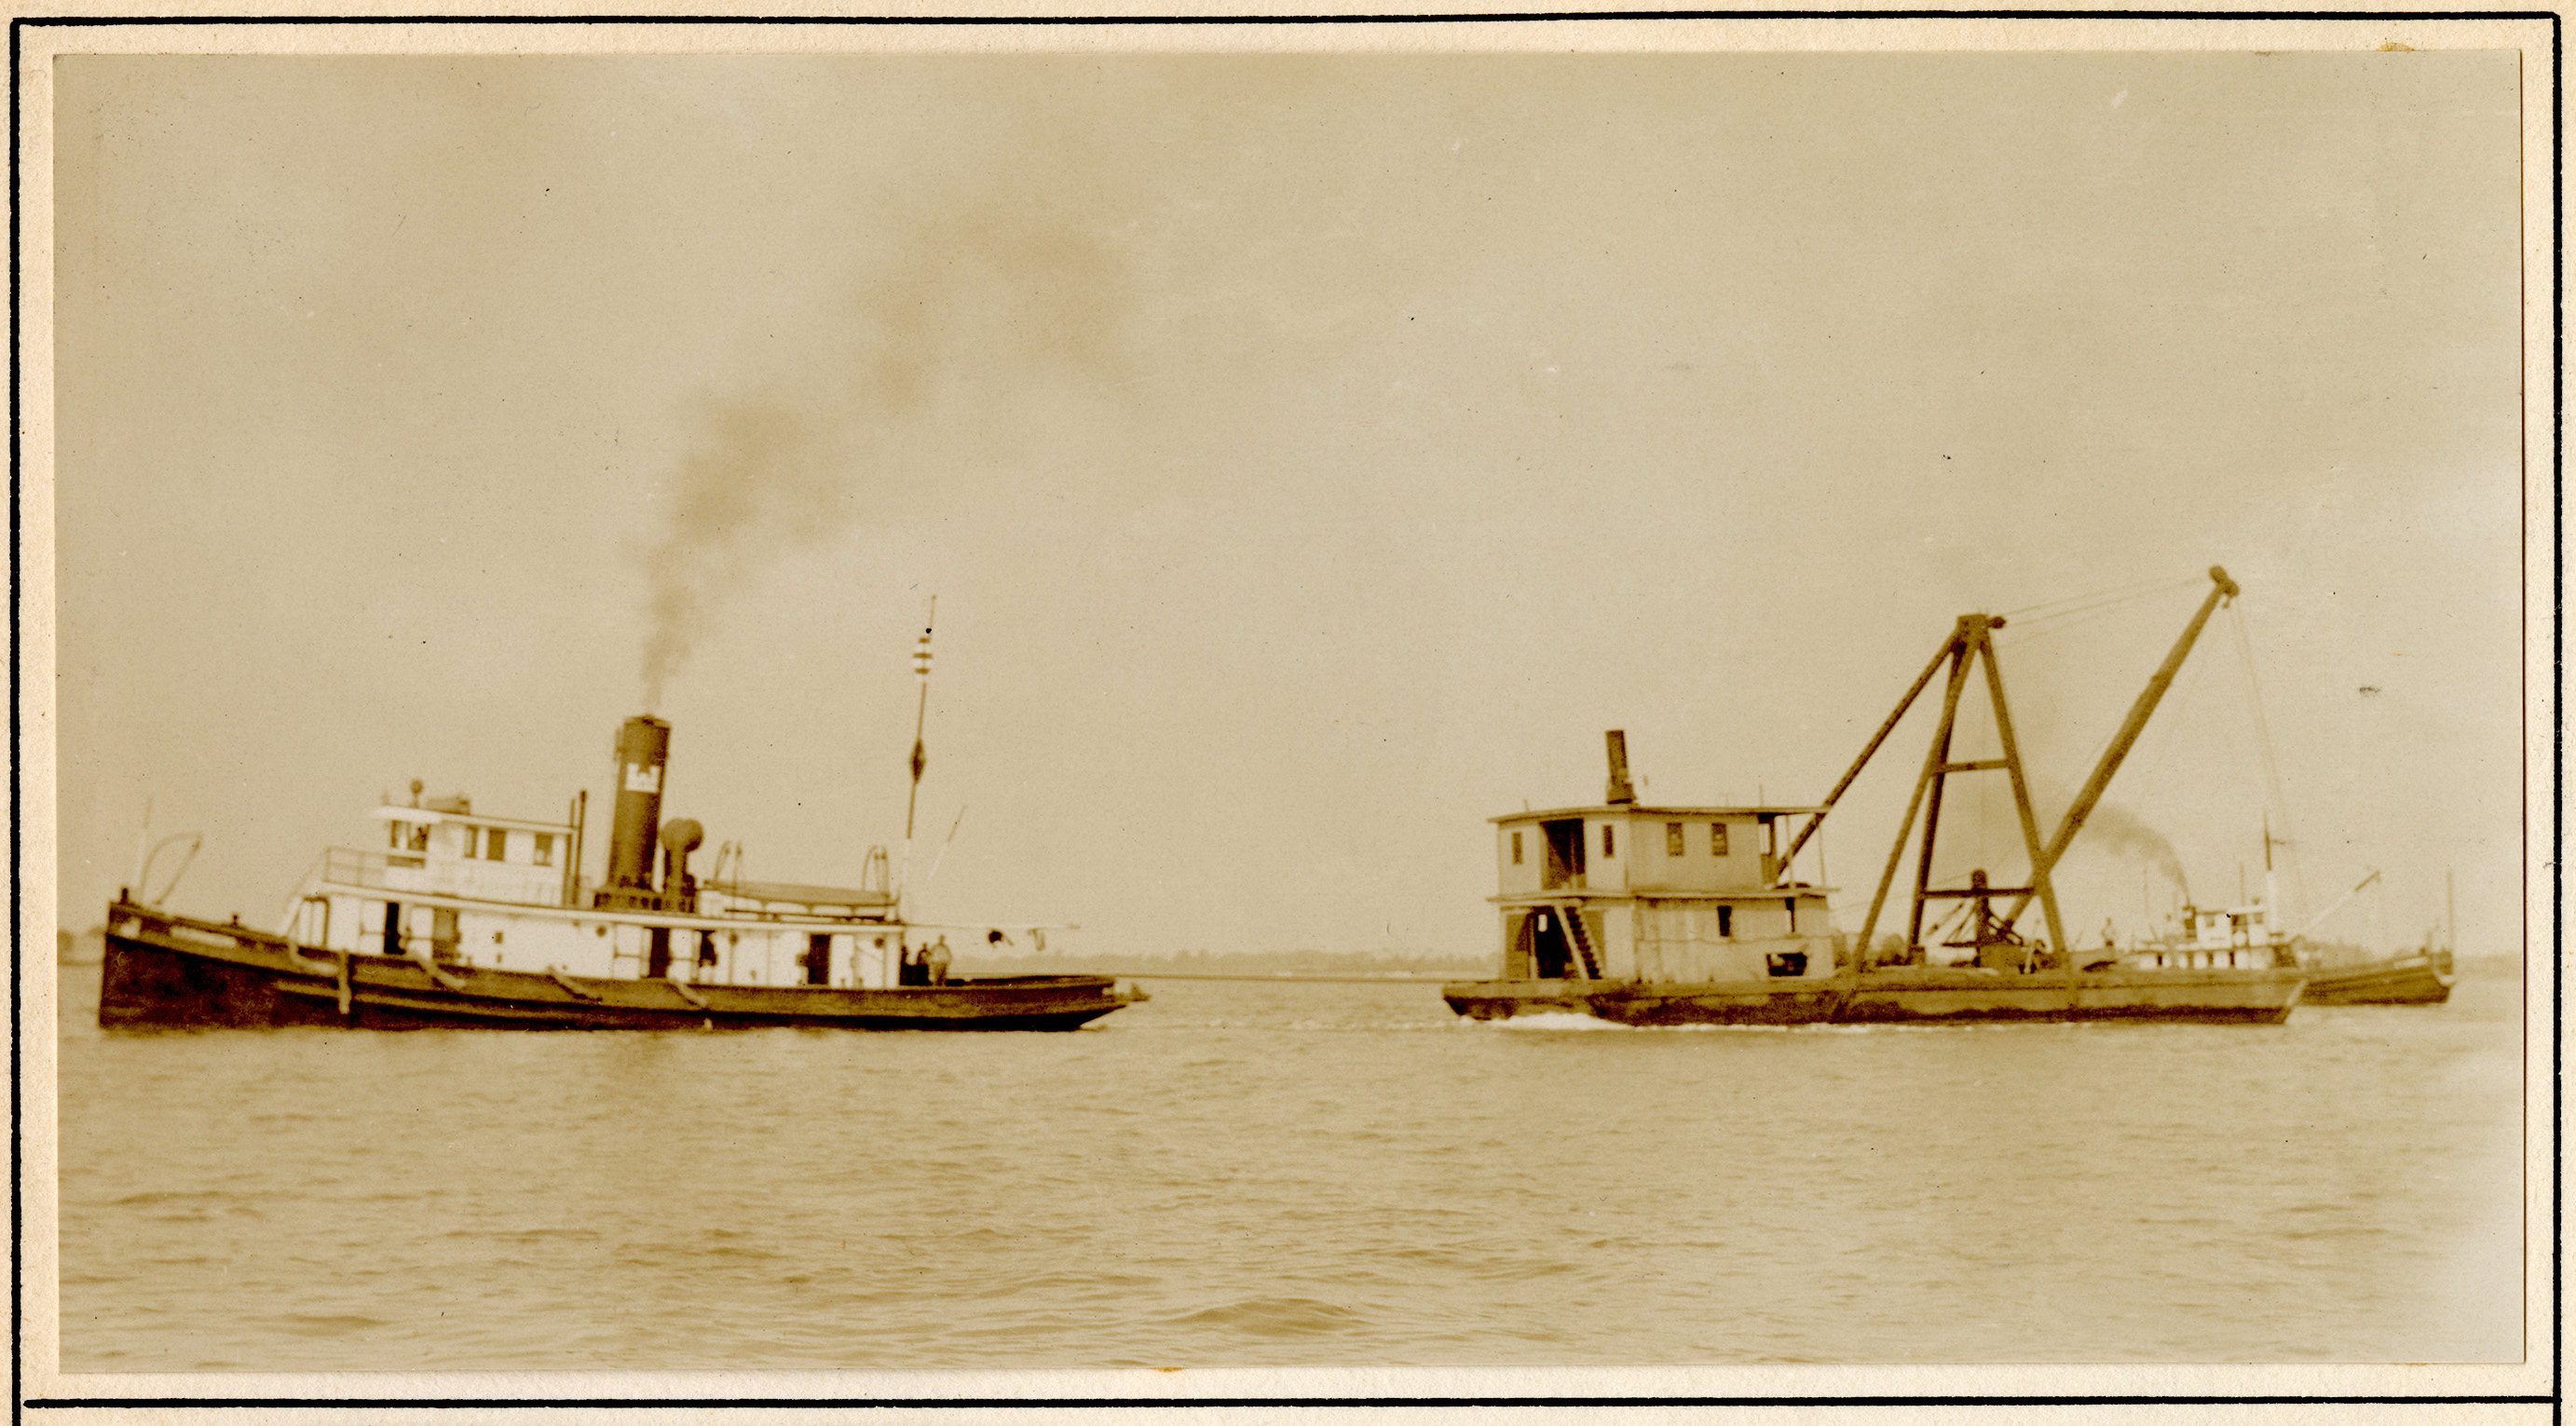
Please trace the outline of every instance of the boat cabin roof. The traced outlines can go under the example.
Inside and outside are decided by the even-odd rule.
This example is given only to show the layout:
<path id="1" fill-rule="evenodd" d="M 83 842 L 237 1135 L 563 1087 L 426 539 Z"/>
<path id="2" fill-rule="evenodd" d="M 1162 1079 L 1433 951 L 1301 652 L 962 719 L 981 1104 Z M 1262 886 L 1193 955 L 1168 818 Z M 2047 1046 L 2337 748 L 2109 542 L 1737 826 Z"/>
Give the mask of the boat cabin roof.
<path id="1" fill-rule="evenodd" d="M 894 897 L 887 891 L 765 881 L 728 880 L 705 883 L 704 888 L 742 900 L 821 911 L 826 908 L 879 909 L 894 905 Z"/>
<path id="2" fill-rule="evenodd" d="M 1534 821 L 1558 820 L 1589 816 L 1624 815 L 1686 819 L 1706 819 L 1720 817 L 1765 817 L 1822 813 L 1826 808 L 1814 806 L 1763 805 L 1747 806 L 1672 806 L 1622 803 L 1510 813 L 1488 818 L 1495 824 Z"/>
<path id="3" fill-rule="evenodd" d="M 409 824 L 465 823 L 480 826 L 540 832 L 567 832 L 571 824 L 513 818 L 486 814 L 401 804 L 386 804 L 373 809 L 369 815 L 378 820 L 403 822 Z"/>

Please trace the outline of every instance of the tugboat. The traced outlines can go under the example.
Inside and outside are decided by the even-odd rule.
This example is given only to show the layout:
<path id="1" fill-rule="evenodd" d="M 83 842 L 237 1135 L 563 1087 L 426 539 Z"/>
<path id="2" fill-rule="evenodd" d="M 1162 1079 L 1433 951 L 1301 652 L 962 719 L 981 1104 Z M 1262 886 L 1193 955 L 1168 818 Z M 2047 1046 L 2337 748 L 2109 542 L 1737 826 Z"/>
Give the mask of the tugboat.
<path id="1" fill-rule="evenodd" d="M 1497 817 L 1503 956 L 1495 979 L 1444 985 L 1443 998 L 1460 1015 L 1484 1021 L 1555 1012 L 1636 1025 L 2140 1020 L 2279 1024 L 2300 1000 L 2303 972 L 2267 953 L 2213 964 L 2149 968 L 2071 954 L 2049 876 L 2145 725 L 2210 615 L 2239 588 L 2215 567 L 2212 590 L 2136 703 L 2052 837 L 2043 842 L 2020 759 L 1991 635 L 2003 618 L 1966 614 L 1836 787 L 1816 806 L 1643 806 L 1635 800 L 1623 731 L 1606 734 L 1611 774 L 1602 804 Z M 1833 807 L 1945 664 L 1948 677 L 1940 721 L 1860 934 L 1845 943 L 1829 924 L 1829 886 L 1796 878 L 1797 860 Z M 1964 885 L 1934 886 L 1932 854 L 1948 779 L 1993 771 L 2009 775 L 2029 884 L 1997 886 L 1978 868 Z M 1972 670 L 1980 663 L 2001 757 L 1953 761 L 1953 733 Z M 1872 939 L 1921 813 L 1923 829 L 1905 941 L 1892 954 L 1875 951 Z M 1955 936 L 1929 939 L 1961 955 L 1936 963 L 1926 940 L 1928 906 L 1963 901 Z M 2025 940 L 2016 923 L 2033 903 L 2044 913 L 2046 939 Z M 1784 848 L 1782 830 L 1806 819 Z"/>
<path id="2" fill-rule="evenodd" d="M 626 719 L 615 744 L 616 805 L 603 883 L 581 877 L 586 792 L 559 822 L 479 814 L 464 796 L 412 801 L 374 809 L 373 848 L 328 848 L 289 904 L 278 933 L 178 916 L 122 891 L 107 912 L 99 1017 L 102 1026 L 288 1026 L 654 1029 L 794 1026 L 881 1029 L 1071 1030 L 1145 997 L 1097 974 L 949 976 L 948 932 L 982 933 L 992 945 L 1021 930 L 1042 947 L 1045 927 L 931 925 L 907 920 L 882 847 L 870 850 L 857 888 L 749 881 L 730 843 L 703 883 L 688 868 L 705 835 L 694 820 L 660 821 L 672 727 L 649 714 Z M 928 630 L 915 657 L 927 704 Z M 918 731 L 911 761 L 916 796 L 924 763 Z"/>

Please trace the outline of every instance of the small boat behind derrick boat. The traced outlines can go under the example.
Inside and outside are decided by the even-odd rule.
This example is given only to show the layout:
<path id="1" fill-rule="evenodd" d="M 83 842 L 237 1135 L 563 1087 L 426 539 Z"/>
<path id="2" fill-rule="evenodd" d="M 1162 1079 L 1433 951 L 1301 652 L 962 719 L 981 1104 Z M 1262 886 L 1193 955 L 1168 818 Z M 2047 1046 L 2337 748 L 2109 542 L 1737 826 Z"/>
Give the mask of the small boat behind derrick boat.
<path id="1" fill-rule="evenodd" d="M 123 893 L 108 907 L 99 1010 L 102 1026 L 326 1026 L 634 1029 L 796 1026 L 855 1029 L 1070 1030 L 1143 998 L 1099 974 L 950 976 L 949 933 L 980 934 L 996 946 L 1021 933 L 1043 949 L 1045 928 L 910 922 L 881 847 L 870 852 L 857 888 L 754 881 L 743 877 L 740 848 L 728 843 L 703 883 L 688 868 L 704 832 L 687 818 L 659 824 L 671 725 L 642 715 L 625 721 L 616 744 L 617 805 L 603 882 L 581 877 L 585 793 L 562 822 L 489 816 L 460 796 L 391 804 L 377 808 L 373 848 L 329 848 L 292 899 L 278 933 L 181 916 Z M 916 664 L 927 679 L 927 632 Z M 912 765 L 917 788 L 922 763 L 917 740 Z"/>
<path id="2" fill-rule="evenodd" d="M 1497 817 L 1503 962 L 1496 978 L 1444 985 L 1443 998 L 1461 1016 L 1482 1020 L 1569 1013 L 1635 1026 L 2127 1021 L 2269 1024 L 2284 1022 L 2301 999 L 2302 971 L 2266 950 L 2164 968 L 2069 956 L 2050 873 L 2135 740 L 2211 613 L 2238 588 L 2214 568 L 2212 590 L 2132 710 L 2052 838 L 2041 840 L 1989 637 L 2000 617 L 1966 615 L 1832 792 L 1817 806 L 1645 806 L 1635 799 L 1623 732 L 1607 733 L 1610 773 L 1603 803 Z M 1830 886 L 1798 878 L 1799 857 L 1839 798 L 1946 664 L 1947 680 L 1941 723 L 1860 934 L 1845 943 L 1829 923 Z M 2029 869 L 2028 885 L 1996 886 L 1980 868 L 1962 885 L 1933 885 L 1931 850 L 1949 777 L 2008 773 Z M 1981 662 L 2002 756 L 1953 762 L 1954 721 L 1976 665 Z M 1872 952 L 1872 937 L 1921 812 L 1922 850 L 1903 947 L 1892 956 Z M 2025 939 L 2015 923 L 2035 905 L 2046 919 L 2046 939 Z M 1928 907 L 1966 902 L 1951 918 L 1959 933 L 1943 940 Z M 1957 956 L 1936 964 L 1935 948 Z"/>
<path id="3" fill-rule="evenodd" d="M 2377 961 L 2326 965 L 2310 972 L 2305 997 L 2307 1003 L 2327 1005 L 2393 1004 L 2439 1004 L 2447 1001 L 2457 981 L 2453 958 L 2449 949 L 2429 948 Z"/>
<path id="4" fill-rule="evenodd" d="M 2455 901 L 2450 875 L 2446 871 L 2444 917 L 2438 944 L 2429 933 L 2420 948 L 2386 956 L 2355 955 L 2329 947 L 2301 947 L 2300 960 L 2309 972 L 2307 1003 L 2333 1005 L 2425 1005 L 2446 1003 L 2457 981 L 2454 959 Z M 2366 886 L 2379 877 L 2375 870 L 2361 885 Z"/>

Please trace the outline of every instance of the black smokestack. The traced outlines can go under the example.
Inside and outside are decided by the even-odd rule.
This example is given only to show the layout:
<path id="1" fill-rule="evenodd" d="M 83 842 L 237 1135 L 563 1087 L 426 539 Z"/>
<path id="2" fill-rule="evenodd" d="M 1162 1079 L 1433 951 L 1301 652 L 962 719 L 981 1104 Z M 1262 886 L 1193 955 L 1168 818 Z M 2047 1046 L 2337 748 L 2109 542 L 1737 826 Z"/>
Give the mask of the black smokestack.
<path id="1" fill-rule="evenodd" d="M 653 868 L 671 725 L 653 716 L 636 716 L 624 721 L 616 744 L 617 798 L 606 876 L 607 892 L 652 890 Z"/>

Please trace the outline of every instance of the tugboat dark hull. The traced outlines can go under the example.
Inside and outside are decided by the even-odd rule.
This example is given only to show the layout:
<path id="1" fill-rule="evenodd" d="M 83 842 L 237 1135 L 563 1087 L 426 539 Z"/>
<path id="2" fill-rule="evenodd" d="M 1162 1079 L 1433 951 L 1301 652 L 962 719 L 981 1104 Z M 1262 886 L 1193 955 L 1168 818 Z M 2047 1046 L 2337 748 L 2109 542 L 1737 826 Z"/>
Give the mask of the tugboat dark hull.
<path id="1" fill-rule="evenodd" d="M 2446 1002 L 2455 982 L 2447 952 L 2434 955 L 2419 954 L 2375 964 L 2311 972 L 2305 997 L 2306 1003 L 2332 1005 L 2373 1004 L 2436 1004 Z"/>
<path id="2" fill-rule="evenodd" d="M 429 966 L 401 957 L 307 951 L 246 927 L 190 920 L 122 904 L 111 909 L 102 973 L 99 1021 L 105 1027 L 266 1027 L 303 1025 L 372 1028 L 639 1029 L 802 1027 L 860 1029 L 1071 1030 L 1131 1003 L 1108 977 L 1085 975 L 972 978 L 942 986 L 896 988 L 690 986 L 666 980 L 603 979 L 452 965 Z"/>
<path id="3" fill-rule="evenodd" d="M 1445 985 L 1443 998 L 1462 1017 L 1491 1020 L 1542 1014 L 1580 1014 L 1628 1026 L 1768 1026 L 1818 1024 L 1932 1024 L 2107 1021 L 2254 1024 L 2281 1024 L 2301 1000 L 2301 978 L 2295 971 L 2234 970 L 2090 973 L 2078 977 L 2073 987 L 2057 975 L 2005 976 L 1973 971 L 1931 969 L 1876 972 L 1862 982 L 1822 981 L 1787 989 L 1754 981 L 1703 985 L 1570 981 L 1490 981 Z"/>

